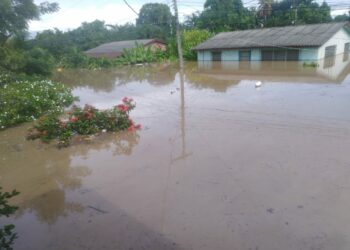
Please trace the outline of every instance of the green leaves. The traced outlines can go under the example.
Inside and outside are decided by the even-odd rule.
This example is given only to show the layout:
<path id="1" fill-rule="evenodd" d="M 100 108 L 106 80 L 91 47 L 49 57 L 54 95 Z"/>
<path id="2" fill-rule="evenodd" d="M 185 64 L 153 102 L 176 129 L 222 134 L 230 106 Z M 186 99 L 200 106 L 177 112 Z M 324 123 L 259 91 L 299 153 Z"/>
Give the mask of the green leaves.
<path id="1" fill-rule="evenodd" d="M 136 21 L 136 26 L 138 29 L 141 38 L 153 38 L 166 39 L 170 36 L 171 32 L 171 28 L 173 24 L 173 17 L 171 13 L 168 5 L 160 3 L 148 3 L 144 4 L 140 10 L 138 19 Z"/>
<path id="2" fill-rule="evenodd" d="M 192 30 L 185 30 L 182 34 L 182 43 L 183 55 L 184 59 L 189 60 L 196 60 L 197 58 L 197 53 L 191 49 L 195 48 L 194 47 L 208 39 L 211 35 L 207 30 L 202 30 L 194 29 Z"/>
<path id="3" fill-rule="evenodd" d="M 2 188 L 0 186 L 0 217 L 3 216 L 9 217 L 11 215 L 15 213 L 18 208 L 19 207 L 9 205 L 8 200 L 15 196 L 19 194 L 19 192 L 15 190 L 11 192 L 1 192 Z M 15 226 L 11 224 L 10 225 L 6 225 L 1 228 L 0 229 L 0 249 L 9 250 L 11 250 L 15 239 L 17 238 L 17 234 L 13 232 Z"/>
<path id="4" fill-rule="evenodd" d="M 105 132 L 110 131 L 120 131 L 128 129 L 130 132 L 140 128 L 140 125 L 135 125 L 128 115 L 130 111 L 135 108 L 135 104 L 132 99 L 124 98 L 123 103 L 110 109 L 104 110 L 99 110 L 89 105 L 87 105 L 82 109 L 78 107 L 74 107 L 69 113 L 68 119 L 60 119 L 57 114 L 51 114 L 40 118 L 35 126 L 29 132 L 26 139 L 35 139 L 40 138 L 43 142 L 48 142 L 53 139 L 58 139 L 58 147 L 64 147 L 68 146 L 73 135 L 77 134 L 80 135 L 91 135 L 103 131 Z"/>
<path id="5" fill-rule="evenodd" d="M 116 59 L 117 63 L 122 64 L 130 64 L 145 63 L 149 63 L 159 61 L 165 59 L 165 53 L 159 49 L 153 49 L 150 47 L 146 47 L 141 44 L 136 43 L 136 47 L 132 49 L 126 49 L 123 51 L 123 55 L 119 58 Z"/>
<path id="6" fill-rule="evenodd" d="M 33 0 L 18 0 L 14 1 L 6 0 L 1 0 L 0 3 L 0 46 L 6 42 L 8 38 L 18 33 L 27 30 L 28 22 L 39 18 L 40 14 L 44 14 L 52 12 L 58 10 L 58 4 L 45 2 L 39 5 L 36 5 Z"/>
<path id="7" fill-rule="evenodd" d="M 45 113 L 61 113 L 65 107 L 71 104 L 74 100 L 70 90 L 62 84 L 53 82 L 49 80 L 32 79 L 24 76 L 22 79 L 11 79 L 9 74 L 0 73 L 0 130 L 20 123 L 34 120 Z"/>

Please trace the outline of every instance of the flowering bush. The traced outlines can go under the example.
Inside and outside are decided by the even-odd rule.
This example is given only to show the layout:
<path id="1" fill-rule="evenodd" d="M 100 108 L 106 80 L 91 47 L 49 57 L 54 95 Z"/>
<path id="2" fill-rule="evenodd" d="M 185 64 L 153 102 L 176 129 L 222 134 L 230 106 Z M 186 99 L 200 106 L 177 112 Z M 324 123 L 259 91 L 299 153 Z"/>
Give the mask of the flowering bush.
<path id="1" fill-rule="evenodd" d="M 135 104 L 132 99 L 126 97 L 122 99 L 122 104 L 116 106 L 111 109 L 103 110 L 99 110 L 92 106 L 87 105 L 82 109 L 78 107 L 73 107 L 71 111 L 67 115 L 66 119 L 62 118 L 60 119 L 57 115 L 53 114 L 41 117 L 33 128 L 29 132 L 27 138 L 32 139 L 41 138 L 41 140 L 47 142 L 53 139 L 58 139 L 58 146 L 68 146 L 73 135 L 77 134 L 80 135 L 91 135 L 99 132 L 116 131 L 128 130 L 129 131 L 134 131 L 141 128 L 141 125 L 135 125 L 133 121 L 129 116 L 130 111 L 135 108 Z"/>
<path id="2" fill-rule="evenodd" d="M 62 84 L 53 82 L 49 80 L 41 80 L 37 79 L 25 80 L 13 80 L 10 76 L 6 75 L 0 76 L 0 82 L 3 86 L 0 86 L 0 130 L 23 122 L 31 121 L 46 113 L 59 113 L 63 112 L 63 108 L 70 105 L 74 100 L 70 90 Z M 10 78 L 13 81 L 9 81 Z"/>

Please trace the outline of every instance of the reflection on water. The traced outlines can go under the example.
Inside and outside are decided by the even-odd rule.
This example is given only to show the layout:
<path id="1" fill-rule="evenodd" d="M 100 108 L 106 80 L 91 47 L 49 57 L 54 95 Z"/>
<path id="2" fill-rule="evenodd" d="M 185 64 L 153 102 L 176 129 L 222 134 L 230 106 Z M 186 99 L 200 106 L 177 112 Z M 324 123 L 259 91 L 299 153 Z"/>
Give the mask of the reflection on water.
<path id="1" fill-rule="evenodd" d="M 23 139 L 29 124 L 0 132 L 0 181 L 5 190 L 17 189 L 22 193 L 13 200 L 20 208 L 13 222 L 19 233 L 15 249 L 231 249 L 233 245 L 238 249 L 322 249 L 348 250 L 350 245 L 347 217 L 350 206 L 347 196 L 350 176 L 348 150 L 350 146 L 350 97 L 350 64 L 335 60 L 335 66 L 324 69 L 321 61 L 317 68 L 305 67 L 298 63 L 256 62 L 238 64 L 233 62 L 221 63 L 187 63 L 183 72 L 178 72 L 176 64 L 164 64 L 97 71 L 66 71 L 57 74 L 55 78 L 72 87 L 74 94 L 80 97 L 79 106 L 87 103 L 103 108 L 110 108 L 126 95 L 134 98 L 138 104 L 130 115 L 144 128 L 136 133 L 104 133 L 92 139 L 76 138 L 71 147 L 59 150 L 53 145 Z M 254 83 L 263 80 L 263 85 L 258 92 Z"/>
<path id="2" fill-rule="evenodd" d="M 84 211 L 84 206 L 77 202 L 66 197 L 66 192 L 80 189 L 82 185 L 82 178 L 90 175 L 93 171 L 85 166 L 75 164 L 74 161 L 77 157 L 81 158 L 88 157 L 90 150 L 99 151 L 109 151 L 115 155 L 130 155 L 134 147 L 138 144 L 139 136 L 136 132 L 132 133 L 124 133 L 102 134 L 92 140 L 87 141 L 76 138 L 72 143 L 78 146 L 73 146 L 68 149 L 58 150 L 52 145 L 35 142 L 28 142 L 24 140 L 24 135 L 28 125 L 7 130 L 1 133 L 0 155 L 2 156 L 1 163 L 1 185 L 6 189 L 11 189 L 15 188 L 22 193 L 14 200 L 19 207 L 19 210 L 16 216 L 19 218 L 24 214 L 33 212 L 38 220 L 50 224 L 54 224 L 60 216 L 66 217 L 69 213 L 80 213 Z"/>
<path id="3" fill-rule="evenodd" d="M 199 61 L 198 64 L 198 74 L 204 74 L 203 78 L 215 78 L 215 80 L 223 81 L 224 80 L 229 81 L 230 78 L 237 81 L 246 80 L 265 80 L 275 82 L 299 82 L 303 83 L 307 82 L 314 83 L 330 82 L 337 83 L 342 83 L 349 71 L 350 65 L 349 60 L 345 61 L 343 59 L 343 55 L 341 54 L 331 59 L 335 62 L 327 67 L 324 66 L 328 64 L 328 60 L 321 60 L 317 62 L 318 66 L 315 67 L 304 65 L 304 62 L 289 62 L 271 61 L 233 62 L 229 61 L 223 62 Z"/>
<path id="4" fill-rule="evenodd" d="M 121 85 L 133 82 L 146 82 L 152 85 L 161 85 L 173 83 L 177 71 L 173 64 L 157 64 L 159 65 L 144 66 L 140 66 L 136 69 L 132 66 L 127 66 L 115 69 L 91 70 L 66 70 L 61 73 L 56 73 L 53 79 L 64 83 L 72 87 L 79 87 L 79 86 L 92 88 L 95 92 L 102 91 L 112 91 L 116 85 Z"/>

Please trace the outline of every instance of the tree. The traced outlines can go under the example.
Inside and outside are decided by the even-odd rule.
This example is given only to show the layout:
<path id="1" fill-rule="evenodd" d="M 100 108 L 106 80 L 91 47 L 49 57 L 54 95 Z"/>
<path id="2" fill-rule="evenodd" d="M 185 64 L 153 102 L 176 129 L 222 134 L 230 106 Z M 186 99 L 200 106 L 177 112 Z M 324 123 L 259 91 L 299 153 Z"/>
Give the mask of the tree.
<path id="1" fill-rule="evenodd" d="M 173 17 L 168 6 L 169 5 L 158 3 L 149 3 L 143 5 L 139 13 L 139 16 L 136 21 L 136 25 L 142 38 L 156 38 L 165 39 L 169 38 L 172 34 L 173 21 Z"/>
<path id="2" fill-rule="evenodd" d="M 348 14 L 338 15 L 334 17 L 334 21 L 337 22 L 339 22 L 350 21 L 350 12 L 349 10 Z"/>
<path id="3" fill-rule="evenodd" d="M 270 16 L 272 12 L 272 5 L 274 2 L 274 0 L 259 0 L 258 16 L 262 18 L 263 18 L 264 25 L 266 21 L 268 16 Z"/>
<path id="4" fill-rule="evenodd" d="M 195 23 L 197 28 L 202 29 L 208 29 L 209 31 L 217 33 L 222 31 L 241 30 L 255 27 L 255 19 L 254 14 L 244 7 L 241 0 L 206 0 L 204 6 L 204 10 L 198 16 L 194 14 L 191 18 L 193 23 Z"/>
<path id="5" fill-rule="evenodd" d="M 44 2 L 39 5 L 36 5 L 33 0 L 0 0 L 0 45 L 2 45 L 6 42 L 8 38 L 14 35 L 27 29 L 29 21 L 39 19 L 41 14 L 46 14 L 52 12 L 57 11 L 59 7 L 57 3 L 52 3 Z"/>
<path id="6" fill-rule="evenodd" d="M 183 55 L 184 59 L 189 60 L 196 60 L 197 58 L 197 54 L 193 49 L 194 47 L 208 39 L 211 35 L 207 30 L 203 30 L 194 29 L 190 30 L 186 30 L 182 32 L 182 45 Z"/>
<path id="7" fill-rule="evenodd" d="M 330 8 L 326 2 L 324 2 L 320 5 L 313 0 L 297 0 L 293 1 L 287 0 L 283 0 L 279 2 L 274 2 L 272 5 L 272 11 L 271 15 L 267 19 L 266 26 L 270 27 L 277 26 L 284 26 L 291 25 L 306 24 L 323 23 L 332 21 L 330 12 Z"/>

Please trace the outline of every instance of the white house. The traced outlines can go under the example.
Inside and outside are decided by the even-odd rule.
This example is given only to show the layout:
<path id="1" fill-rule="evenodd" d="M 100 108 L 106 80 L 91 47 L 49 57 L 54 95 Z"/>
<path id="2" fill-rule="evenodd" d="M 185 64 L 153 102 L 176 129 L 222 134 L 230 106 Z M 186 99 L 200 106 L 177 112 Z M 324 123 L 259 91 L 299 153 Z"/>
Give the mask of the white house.
<path id="1" fill-rule="evenodd" d="M 328 64 L 334 64 L 333 59 L 336 55 L 343 54 L 343 61 L 349 60 L 350 46 L 350 24 L 345 22 L 331 23 L 305 25 L 268 28 L 238 31 L 220 33 L 195 47 L 194 50 L 197 51 L 197 57 L 198 61 L 304 61 L 315 62 L 322 59 L 328 59 Z"/>

